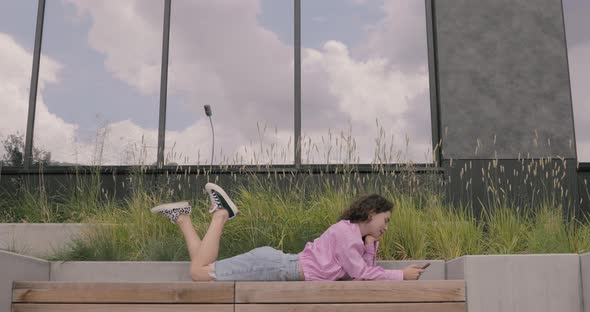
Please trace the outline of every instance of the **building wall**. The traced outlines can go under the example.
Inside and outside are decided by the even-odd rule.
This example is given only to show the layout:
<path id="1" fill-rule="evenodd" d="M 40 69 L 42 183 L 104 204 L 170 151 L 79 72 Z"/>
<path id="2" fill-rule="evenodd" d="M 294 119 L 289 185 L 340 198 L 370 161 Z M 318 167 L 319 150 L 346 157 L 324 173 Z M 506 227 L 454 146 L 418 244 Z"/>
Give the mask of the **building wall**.
<path id="1" fill-rule="evenodd" d="M 438 64 L 440 130 L 443 141 L 443 159 L 505 159 L 553 157 L 576 158 L 571 98 L 563 16 L 561 1 L 549 0 L 528 1 L 524 0 L 434 0 L 433 4 L 436 41 L 435 48 Z"/>

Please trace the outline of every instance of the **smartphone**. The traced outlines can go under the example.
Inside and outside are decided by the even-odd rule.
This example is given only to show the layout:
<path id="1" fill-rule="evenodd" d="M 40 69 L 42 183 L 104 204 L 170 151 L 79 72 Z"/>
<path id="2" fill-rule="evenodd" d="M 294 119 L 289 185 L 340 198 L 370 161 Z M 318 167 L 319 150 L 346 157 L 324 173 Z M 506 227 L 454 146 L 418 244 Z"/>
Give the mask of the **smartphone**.
<path id="1" fill-rule="evenodd" d="M 427 263 L 421 267 L 421 269 L 425 269 L 431 265 L 431 263 Z"/>

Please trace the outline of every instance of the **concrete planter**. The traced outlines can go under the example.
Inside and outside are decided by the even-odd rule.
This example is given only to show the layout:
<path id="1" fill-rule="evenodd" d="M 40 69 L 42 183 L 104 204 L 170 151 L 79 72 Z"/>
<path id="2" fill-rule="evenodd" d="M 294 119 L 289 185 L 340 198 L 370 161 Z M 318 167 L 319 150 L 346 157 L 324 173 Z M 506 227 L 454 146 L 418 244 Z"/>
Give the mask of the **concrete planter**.
<path id="1" fill-rule="evenodd" d="M 428 261 L 432 263 L 421 279 L 465 279 L 467 288 L 467 304 L 470 312 L 499 311 L 557 311 L 590 312 L 590 253 L 581 255 L 573 254 L 464 256 L 447 262 L 440 260 L 390 261 L 379 261 L 377 264 L 387 269 L 400 269 L 410 264 L 422 264 Z M 0 224 L 0 249 L 6 249 L 10 251 L 0 251 L 0 311 L 4 311 L 6 300 L 10 299 L 9 291 L 12 280 L 92 281 L 190 281 L 187 262 L 51 262 L 26 256 L 30 255 L 43 257 L 65 247 L 75 238 L 94 226 L 90 224 Z"/>
<path id="2" fill-rule="evenodd" d="M 0 251 L 0 266 L 2 274 L 0 274 L 0 311 L 10 311 L 12 281 L 73 281 L 96 282 L 162 282 L 191 281 L 189 273 L 189 262 L 130 262 L 56 261 L 47 261 L 5 251 Z M 425 261 L 417 261 L 379 261 L 378 265 L 388 269 L 400 269 L 411 264 L 422 264 L 426 262 L 432 263 L 421 279 L 444 279 L 445 273 L 445 264 L 443 260 Z"/>
<path id="3" fill-rule="evenodd" d="M 427 261 L 432 263 L 421 279 L 464 279 L 466 283 L 466 298 L 469 312 L 504 311 L 552 311 L 589 312 L 590 304 L 584 309 L 584 302 L 590 303 L 590 253 L 582 255 L 572 254 L 466 256 L 446 262 L 439 260 L 391 261 L 379 261 L 378 265 L 388 269 L 400 269 L 410 264 L 422 264 Z M 9 311 L 12 280 L 112 282 L 132 281 L 137 282 L 161 282 L 190 281 L 188 262 L 67 262 L 56 261 L 52 262 L 0 250 L 0 311 Z"/>
<path id="4" fill-rule="evenodd" d="M 590 253 L 587 253 L 580 256 L 581 271 L 582 281 L 583 296 L 584 306 L 584 312 L 590 312 Z"/>
<path id="5" fill-rule="evenodd" d="M 466 286 L 468 311 L 472 312 L 503 311 L 560 311 L 583 312 L 582 280 L 580 262 L 580 256 L 576 254 L 547 254 L 545 255 L 507 255 L 465 256 L 447 262 L 447 279 L 462 279 L 466 280 Z M 587 254 L 582 256 L 588 259 Z"/>
<path id="6" fill-rule="evenodd" d="M 86 224 L 71 224 L 59 223 L 51 224 L 33 223 L 29 224 L 25 223 L 12 224 L 11 222 L 6 224 L 0 224 L 0 249 L 11 251 L 19 254 L 40 257 L 44 257 L 64 248 L 76 237 L 94 225 Z"/>
<path id="7" fill-rule="evenodd" d="M 35 258 L 4 251 L 0 251 L 0 311 L 11 311 L 12 284 L 13 280 L 47 281 L 50 279 L 50 263 L 47 261 Z"/>
<path id="8" fill-rule="evenodd" d="M 175 262 L 171 261 L 138 262 L 132 261 L 124 262 L 110 261 L 106 262 L 102 261 L 69 261 L 65 262 L 57 261 L 50 263 L 51 281 L 61 281 L 118 282 L 122 281 L 137 282 L 159 282 L 192 281 L 189 272 L 190 263 L 181 261 Z"/>
<path id="9" fill-rule="evenodd" d="M 182 262 L 112 262 L 72 261 L 64 262 L 59 261 L 55 262 L 50 262 L 50 280 L 55 281 L 135 281 L 139 282 L 152 281 L 190 281 L 189 268 L 189 262 Z M 387 269 L 401 269 L 411 264 L 422 264 L 426 262 L 431 262 L 432 264 L 422 276 L 421 279 L 430 280 L 438 280 L 445 279 L 445 262 L 441 260 L 425 261 L 380 261 L 376 264 Z"/>

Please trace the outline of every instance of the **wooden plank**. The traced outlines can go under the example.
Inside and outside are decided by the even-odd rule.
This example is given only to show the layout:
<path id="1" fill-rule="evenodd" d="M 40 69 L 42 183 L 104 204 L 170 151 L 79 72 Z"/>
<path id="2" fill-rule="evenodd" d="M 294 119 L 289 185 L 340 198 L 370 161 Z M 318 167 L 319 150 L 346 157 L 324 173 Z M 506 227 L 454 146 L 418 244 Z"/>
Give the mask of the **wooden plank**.
<path id="1" fill-rule="evenodd" d="M 175 282 L 169 283 L 155 282 L 119 282 L 115 283 L 103 282 L 13 282 L 13 302 L 22 303 L 234 303 L 234 282 Z"/>
<path id="2" fill-rule="evenodd" d="M 426 280 L 424 281 L 363 281 L 305 282 L 301 281 L 291 282 L 236 282 L 236 303 L 374 303 L 417 302 L 465 302 L 465 284 L 463 280 Z"/>
<path id="3" fill-rule="evenodd" d="M 208 305 L 202 304 L 12 304 L 12 312 L 234 312 L 234 304 L 212 304 Z"/>
<path id="4" fill-rule="evenodd" d="M 453 303 L 383 303 L 361 304 L 237 304 L 234 312 L 356 312 L 360 311 L 367 312 L 467 312 L 467 307 L 465 302 L 455 302 Z"/>

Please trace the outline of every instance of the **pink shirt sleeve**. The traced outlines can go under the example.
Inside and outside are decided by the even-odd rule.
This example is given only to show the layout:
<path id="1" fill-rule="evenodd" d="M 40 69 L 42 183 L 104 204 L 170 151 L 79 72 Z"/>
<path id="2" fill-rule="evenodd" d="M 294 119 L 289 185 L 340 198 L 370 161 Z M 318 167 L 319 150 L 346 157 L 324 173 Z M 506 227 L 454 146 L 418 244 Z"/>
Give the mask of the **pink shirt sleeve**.
<path id="1" fill-rule="evenodd" d="M 374 264 L 375 262 L 376 247 L 373 251 L 373 255 L 367 255 L 363 257 L 365 253 L 365 246 L 362 241 L 362 239 L 347 236 L 335 240 L 335 257 L 337 262 L 348 275 L 354 280 L 403 280 L 403 271 L 399 270 L 386 270 L 375 265 L 371 266 L 366 263 L 370 259 Z"/>
<path id="2" fill-rule="evenodd" d="M 371 245 L 364 245 L 365 249 L 365 251 L 362 257 L 367 265 L 370 266 L 376 266 L 376 258 L 377 248 L 378 241 L 376 241 Z"/>

